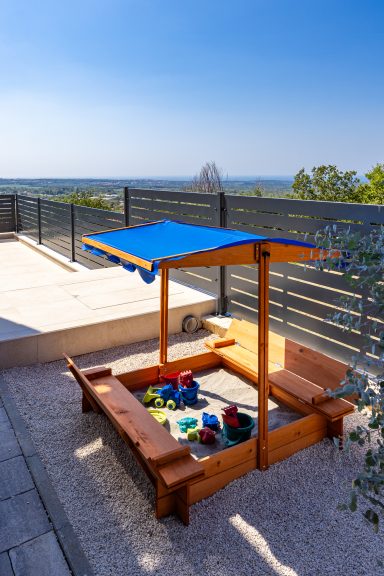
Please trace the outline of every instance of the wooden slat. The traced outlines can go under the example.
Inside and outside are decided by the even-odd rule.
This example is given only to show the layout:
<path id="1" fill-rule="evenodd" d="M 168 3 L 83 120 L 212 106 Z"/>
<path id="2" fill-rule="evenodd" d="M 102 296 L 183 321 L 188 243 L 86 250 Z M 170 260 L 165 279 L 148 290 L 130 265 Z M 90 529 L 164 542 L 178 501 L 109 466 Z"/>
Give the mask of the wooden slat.
<path id="1" fill-rule="evenodd" d="M 100 366 L 102 367 L 98 367 L 87 369 L 82 371 L 83 375 L 89 380 L 93 380 L 93 379 L 105 376 L 108 376 L 112 374 L 112 372 L 111 368 L 106 368 L 108 367 Z"/>
<path id="2" fill-rule="evenodd" d="M 255 458 L 254 459 L 256 463 L 257 445 L 257 438 L 252 438 L 235 446 L 228 448 L 210 456 L 208 456 L 198 459 L 204 468 L 205 476 L 207 478 L 215 475 L 240 464 L 245 461 Z"/>
<path id="3" fill-rule="evenodd" d="M 285 391 L 308 404 L 312 404 L 312 398 L 323 392 L 323 389 L 312 382 L 302 378 L 293 373 L 286 370 L 278 370 L 270 375 L 269 379 L 272 384 L 281 388 Z M 331 420 L 337 419 L 353 412 L 354 408 L 352 404 L 343 399 L 330 399 L 316 406 L 317 411 L 323 414 Z"/>
<path id="4" fill-rule="evenodd" d="M 180 359 L 174 361 L 170 361 L 160 368 L 160 376 L 170 372 L 188 369 L 192 370 L 192 372 L 202 371 L 219 366 L 221 363 L 221 359 L 213 352 L 207 352 L 196 355 L 190 356 Z"/>
<path id="5" fill-rule="evenodd" d="M 168 488 L 172 488 L 185 482 L 190 479 L 203 476 L 204 470 L 201 464 L 190 455 L 178 459 L 158 468 L 158 474 Z"/>
<path id="6" fill-rule="evenodd" d="M 327 428 L 325 427 L 311 433 L 307 435 L 303 436 L 292 442 L 269 452 L 269 461 L 271 465 L 279 461 L 286 459 L 300 450 L 301 450 L 319 442 L 327 436 Z"/>
<path id="7" fill-rule="evenodd" d="M 318 414 L 311 414 L 300 419 L 269 432 L 269 450 L 272 451 L 285 445 L 295 441 L 300 438 L 314 432 L 321 430 L 325 431 L 327 426 L 327 421 L 325 417 Z"/>
<path id="8" fill-rule="evenodd" d="M 151 415 L 141 403 L 113 376 L 106 376 L 89 381 L 71 359 L 67 358 L 69 367 L 78 381 L 92 396 L 118 429 L 124 430 L 135 446 L 147 460 L 156 461 L 156 458 L 162 458 L 162 463 L 166 454 L 170 462 L 185 452 L 185 448 L 180 445 Z"/>
<path id="9" fill-rule="evenodd" d="M 159 365 L 148 367 L 129 372 L 116 375 L 117 378 L 128 390 L 133 391 L 143 388 L 144 386 L 158 383 L 159 379 Z"/>
<path id="10" fill-rule="evenodd" d="M 311 381 L 324 389 L 329 388 L 333 389 L 337 388 L 344 377 L 347 369 L 347 365 L 328 356 L 287 339 L 285 345 L 285 368 L 290 371 L 306 379 Z"/>

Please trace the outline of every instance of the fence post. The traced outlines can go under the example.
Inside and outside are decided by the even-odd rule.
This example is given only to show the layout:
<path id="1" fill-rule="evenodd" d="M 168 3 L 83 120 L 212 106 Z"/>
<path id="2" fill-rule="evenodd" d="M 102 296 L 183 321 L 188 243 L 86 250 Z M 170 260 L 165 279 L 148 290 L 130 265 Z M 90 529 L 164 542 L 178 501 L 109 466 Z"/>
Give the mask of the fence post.
<path id="1" fill-rule="evenodd" d="M 38 244 L 42 244 L 42 238 L 41 219 L 41 200 L 40 196 L 37 200 L 38 216 Z"/>
<path id="2" fill-rule="evenodd" d="M 225 315 L 227 312 L 227 300 L 226 281 L 226 267 L 222 265 L 219 269 L 219 284 L 218 307 L 218 313 L 221 315 Z M 217 194 L 217 220 L 218 226 L 222 227 L 226 227 L 227 221 L 226 199 L 224 191 L 219 191 Z"/>
<path id="3" fill-rule="evenodd" d="M 129 225 L 129 205 L 130 201 L 129 194 L 129 187 L 124 187 L 124 213 L 125 227 L 128 227 Z"/>
<path id="4" fill-rule="evenodd" d="M 76 260 L 75 239 L 75 210 L 74 205 L 72 202 L 70 205 L 70 220 L 71 242 L 71 262 L 75 262 Z"/>
<path id="5" fill-rule="evenodd" d="M 14 221 L 15 227 L 15 232 L 18 233 L 19 231 L 19 219 L 18 200 L 18 196 L 17 192 L 14 196 L 14 215 L 15 223 Z"/>

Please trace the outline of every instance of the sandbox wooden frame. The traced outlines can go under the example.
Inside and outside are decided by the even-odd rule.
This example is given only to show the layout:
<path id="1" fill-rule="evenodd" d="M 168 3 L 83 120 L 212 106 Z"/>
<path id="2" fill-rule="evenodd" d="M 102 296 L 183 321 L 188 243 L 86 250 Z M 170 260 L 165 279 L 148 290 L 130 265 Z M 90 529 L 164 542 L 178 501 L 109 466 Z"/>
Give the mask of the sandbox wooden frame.
<path id="1" fill-rule="evenodd" d="M 329 399 L 323 389 L 336 387 L 345 374 L 347 366 L 324 355 L 269 332 L 268 319 L 269 285 L 269 262 L 307 261 L 326 257 L 321 250 L 280 243 L 263 242 L 177 256 L 178 260 L 162 260 L 158 266 L 161 275 L 160 292 L 160 359 L 157 365 L 113 376 L 110 370 L 104 368 L 80 371 L 71 359 L 67 358 L 69 367 L 83 389 L 83 411 L 93 410 L 105 412 L 129 446 L 156 487 L 156 518 L 175 513 L 188 525 L 190 505 L 211 495 L 233 480 L 256 468 L 266 470 L 269 465 L 288 457 L 299 450 L 318 442 L 327 436 L 342 436 L 343 418 L 354 410 L 353 405 L 346 401 Z M 132 392 L 145 386 L 158 383 L 164 374 L 178 370 L 190 369 L 194 372 L 221 367 L 229 368 L 248 378 L 252 384 L 258 387 L 258 436 L 240 444 L 198 460 L 192 458 L 189 447 L 183 447 L 172 437 L 173 444 L 164 436 L 168 449 L 160 451 L 158 435 L 170 434 L 161 427 L 133 396 Z M 167 355 L 169 269 L 202 266 L 222 266 L 231 264 L 257 264 L 259 268 L 258 283 L 259 322 L 257 326 L 244 322 L 234 321 L 235 331 L 229 330 L 226 337 L 207 343 L 211 351 L 169 362 Z M 299 420 L 268 432 L 268 398 L 270 394 L 302 415 Z M 149 269 L 149 263 L 116 250 L 111 253 Z M 85 237 L 87 243 L 103 249 L 103 244 Z M 119 391 L 117 387 L 125 387 L 125 396 Z"/>

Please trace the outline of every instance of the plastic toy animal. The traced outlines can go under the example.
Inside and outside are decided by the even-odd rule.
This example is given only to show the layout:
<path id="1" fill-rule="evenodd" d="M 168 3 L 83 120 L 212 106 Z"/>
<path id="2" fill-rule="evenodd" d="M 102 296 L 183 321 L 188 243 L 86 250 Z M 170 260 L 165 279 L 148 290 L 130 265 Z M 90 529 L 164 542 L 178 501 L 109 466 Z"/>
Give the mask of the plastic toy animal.
<path id="1" fill-rule="evenodd" d="M 203 427 L 207 427 L 214 431 L 215 431 L 219 430 L 220 426 L 219 420 L 217 416 L 213 414 L 210 414 L 203 412 L 202 417 L 202 423 Z"/>
<path id="2" fill-rule="evenodd" d="M 214 431 L 207 427 L 203 428 L 199 431 L 200 440 L 202 444 L 212 444 L 215 442 L 216 436 Z"/>
<path id="3" fill-rule="evenodd" d="M 238 417 L 238 410 L 237 406 L 233 405 L 230 406 L 223 409 L 225 414 L 223 415 L 222 416 L 224 423 L 231 427 L 235 428 L 239 428 L 240 427 L 240 423 Z"/>
<path id="4" fill-rule="evenodd" d="M 177 423 L 181 432 L 186 433 L 187 433 L 188 429 L 195 428 L 197 425 L 197 419 L 192 417 L 185 417 L 177 421 Z"/>

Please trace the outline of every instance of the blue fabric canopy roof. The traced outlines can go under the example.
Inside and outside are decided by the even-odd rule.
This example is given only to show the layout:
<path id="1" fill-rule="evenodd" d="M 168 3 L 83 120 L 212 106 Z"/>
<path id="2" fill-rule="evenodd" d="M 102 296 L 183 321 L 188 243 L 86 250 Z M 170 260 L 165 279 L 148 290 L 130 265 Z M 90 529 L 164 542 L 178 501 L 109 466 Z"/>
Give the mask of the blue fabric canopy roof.
<path id="1" fill-rule="evenodd" d="M 131 255 L 150 264 L 151 271 L 142 270 L 144 276 L 149 272 L 152 276 L 157 273 L 160 261 L 176 260 L 184 256 L 198 253 L 207 252 L 238 245 L 259 243 L 265 241 L 296 245 L 306 247 L 315 247 L 311 244 L 280 238 L 270 238 L 230 229 L 222 228 L 217 228 L 164 220 L 147 224 L 121 229 L 86 235 L 83 236 L 83 249 L 88 250 L 96 255 L 107 257 L 114 262 L 123 264 L 126 269 L 131 270 L 136 267 L 129 265 Z"/>

